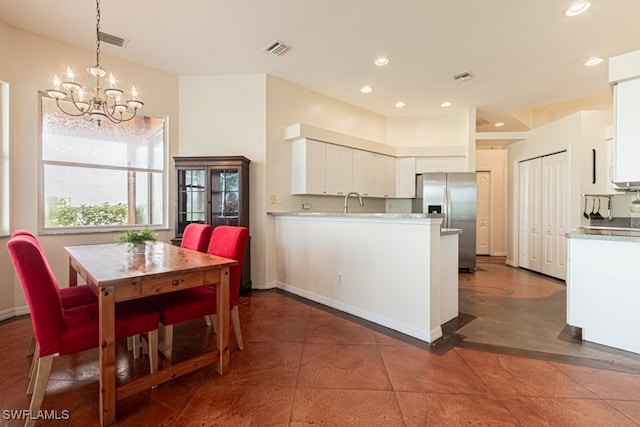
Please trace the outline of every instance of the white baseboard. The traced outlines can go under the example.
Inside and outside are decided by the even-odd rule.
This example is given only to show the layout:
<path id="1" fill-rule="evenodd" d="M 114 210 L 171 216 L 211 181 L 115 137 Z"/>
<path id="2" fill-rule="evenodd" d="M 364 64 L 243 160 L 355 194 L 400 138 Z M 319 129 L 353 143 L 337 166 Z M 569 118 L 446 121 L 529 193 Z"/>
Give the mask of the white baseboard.
<path id="1" fill-rule="evenodd" d="M 506 256 L 506 253 L 504 252 L 494 252 L 489 255 L 491 256 Z"/>
<path id="2" fill-rule="evenodd" d="M 400 323 L 345 303 L 290 285 L 278 282 L 277 288 L 310 300 L 361 318 L 402 333 L 426 342 L 430 343 L 442 337 L 442 328 L 439 326 L 428 332 L 420 330 L 408 325 Z"/>
<path id="3" fill-rule="evenodd" d="M 273 282 L 265 283 L 260 283 L 252 282 L 251 290 L 252 289 L 260 290 L 264 290 L 275 289 L 277 286 L 277 284 L 274 280 Z"/>
<path id="4" fill-rule="evenodd" d="M 10 318 L 30 313 L 27 305 L 23 305 L 25 306 L 16 307 L 0 311 L 0 321 L 6 320 Z"/>

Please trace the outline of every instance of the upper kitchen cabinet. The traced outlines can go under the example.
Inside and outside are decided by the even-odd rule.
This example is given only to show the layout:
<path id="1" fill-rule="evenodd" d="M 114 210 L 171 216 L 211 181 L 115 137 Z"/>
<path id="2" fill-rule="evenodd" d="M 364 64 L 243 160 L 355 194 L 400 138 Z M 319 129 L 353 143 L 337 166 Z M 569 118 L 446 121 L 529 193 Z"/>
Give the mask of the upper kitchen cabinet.
<path id="1" fill-rule="evenodd" d="M 614 182 L 619 188 L 634 189 L 640 188 L 640 170 L 636 161 L 640 158 L 640 113 L 640 50 L 614 57 L 609 59 L 609 81 L 614 87 Z"/>
<path id="2" fill-rule="evenodd" d="M 349 148 L 307 139 L 303 139 L 292 142 L 292 194 L 344 195 L 353 190 L 353 150 Z"/>
<path id="3" fill-rule="evenodd" d="M 413 157 L 402 157 L 396 159 L 396 198 L 416 198 L 416 159 Z"/>
<path id="4" fill-rule="evenodd" d="M 376 164 L 376 154 L 371 152 L 362 150 L 353 150 L 353 191 L 357 192 L 364 197 L 373 197 L 376 193 L 376 172 L 375 168 Z"/>
<path id="5" fill-rule="evenodd" d="M 436 157 L 417 157 L 415 161 L 416 174 L 435 172 L 468 172 L 467 162 L 467 158 L 463 156 L 440 156 Z"/>
<path id="6" fill-rule="evenodd" d="M 637 164 L 640 157 L 640 78 L 617 83 L 614 88 L 614 159 L 614 181 L 618 187 L 640 187 L 640 169 Z"/>
<path id="7" fill-rule="evenodd" d="M 396 161 L 394 157 L 378 154 L 375 155 L 376 195 L 377 197 L 390 198 L 395 197 L 396 184 Z"/>

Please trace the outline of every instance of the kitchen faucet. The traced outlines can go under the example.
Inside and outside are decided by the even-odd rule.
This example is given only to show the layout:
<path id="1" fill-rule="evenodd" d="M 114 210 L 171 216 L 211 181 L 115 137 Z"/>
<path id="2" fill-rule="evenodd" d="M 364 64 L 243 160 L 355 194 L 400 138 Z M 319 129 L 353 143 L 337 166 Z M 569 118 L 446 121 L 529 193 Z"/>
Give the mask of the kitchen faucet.
<path id="1" fill-rule="evenodd" d="M 359 193 L 355 192 L 350 192 L 345 196 L 344 203 L 344 212 L 345 214 L 348 213 L 348 198 L 353 195 L 358 197 L 359 203 L 360 206 L 364 206 L 364 204 L 362 198 Z"/>

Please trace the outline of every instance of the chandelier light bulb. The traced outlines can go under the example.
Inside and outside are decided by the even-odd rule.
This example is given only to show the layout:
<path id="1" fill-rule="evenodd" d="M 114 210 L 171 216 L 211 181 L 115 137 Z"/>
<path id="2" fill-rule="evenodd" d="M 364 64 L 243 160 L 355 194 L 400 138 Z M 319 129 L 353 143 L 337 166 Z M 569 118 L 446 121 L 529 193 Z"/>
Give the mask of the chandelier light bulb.
<path id="1" fill-rule="evenodd" d="M 55 90 L 59 90 L 60 88 L 60 80 L 57 75 L 54 75 L 53 82 L 54 88 Z"/>

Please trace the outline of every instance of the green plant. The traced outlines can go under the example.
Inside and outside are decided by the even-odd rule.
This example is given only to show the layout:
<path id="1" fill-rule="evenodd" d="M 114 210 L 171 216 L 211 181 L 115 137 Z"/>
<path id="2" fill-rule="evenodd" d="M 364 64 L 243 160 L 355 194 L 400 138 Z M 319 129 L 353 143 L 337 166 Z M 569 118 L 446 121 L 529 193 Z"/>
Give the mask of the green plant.
<path id="1" fill-rule="evenodd" d="M 120 243 L 131 243 L 136 244 L 143 243 L 147 241 L 151 241 L 154 242 L 158 240 L 158 235 L 146 226 L 139 230 L 134 230 L 126 231 L 120 236 L 116 237 L 116 241 Z"/>

